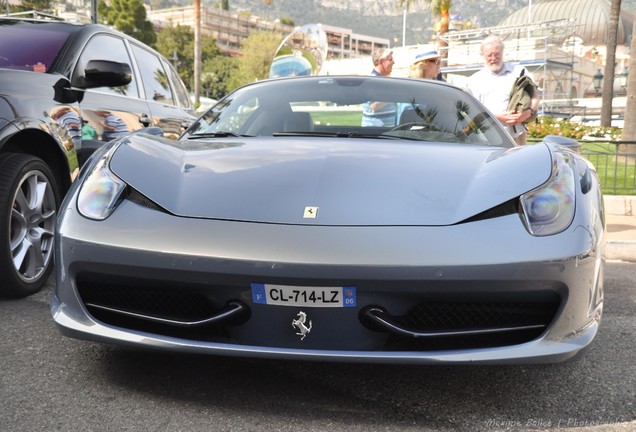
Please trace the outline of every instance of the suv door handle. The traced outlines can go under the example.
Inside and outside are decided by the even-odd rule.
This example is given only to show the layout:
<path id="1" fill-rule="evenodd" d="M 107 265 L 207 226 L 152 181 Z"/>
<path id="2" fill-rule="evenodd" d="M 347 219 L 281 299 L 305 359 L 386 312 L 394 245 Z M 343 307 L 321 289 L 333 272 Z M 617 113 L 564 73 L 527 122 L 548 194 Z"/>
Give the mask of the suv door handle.
<path id="1" fill-rule="evenodd" d="M 147 114 L 143 113 L 145 114 L 141 114 L 139 118 L 139 122 L 145 127 L 149 127 L 151 120 L 150 118 Z"/>

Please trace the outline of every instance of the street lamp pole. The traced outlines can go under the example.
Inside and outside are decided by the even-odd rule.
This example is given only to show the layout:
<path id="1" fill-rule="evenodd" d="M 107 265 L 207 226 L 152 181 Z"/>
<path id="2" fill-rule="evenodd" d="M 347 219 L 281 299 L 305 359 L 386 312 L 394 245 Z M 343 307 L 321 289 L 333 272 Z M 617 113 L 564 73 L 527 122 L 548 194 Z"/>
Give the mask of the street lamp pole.
<path id="1" fill-rule="evenodd" d="M 91 22 L 95 24 L 98 22 L 98 1 L 96 0 L 91 0 Z"/>
<path id="2" fill-rule="evenodd" d="M 403 5 L 403 16 L 402 35 L 402 46 L 404 47 L 406 44 L 406 17 L 407 13 L 406 2 L 404 2 Z"/>
<path id="3" fill-rule="evenodd" d="M 173 57 L 172 55 L 173 66 L 175 70 L 178 70 L 179 60 L 178 61 L 177 51 L 175 50 L 173 50 Z"/>
<path id="4" fill-rule="evenodd" d="M 529 0 L 528 5 L 528 37 L 530 37 L 530 26 L 532 23 L 532 0 Z"/>

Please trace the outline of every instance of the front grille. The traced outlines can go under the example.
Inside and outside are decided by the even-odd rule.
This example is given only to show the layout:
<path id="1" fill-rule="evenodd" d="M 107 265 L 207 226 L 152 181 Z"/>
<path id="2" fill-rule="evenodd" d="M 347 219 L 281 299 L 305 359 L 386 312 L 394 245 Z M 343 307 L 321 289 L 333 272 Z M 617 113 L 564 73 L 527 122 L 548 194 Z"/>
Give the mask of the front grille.
<path id="1" fill-rule="evenodd" d="M 559 312 L 562 301 L 558 284 L 539 290 L 508 291 L 499 290 L 504 286 L 491 283 L 492 289 L 488 291 L 482 289 L 472 293 L 467 289 L 451 291 L 437 287 L 427 294 L 408 294 L 408 299 L 397 293 L 373 296 L 374 304 L 359 304 L 359 310 L 342 310 L 342 314 L 359 313 L 360 324 L 372 332 L 367 341 L 352 340 L 353 345 L 360 343 L 364 350 L 387 351 L 415 351 L 457 350 L 511 346 L 531 341 L 541 336 L 549 327 Z M 273 326 L 278 328 L 280 311 L 276 307 L 260 306 L 257 311 L 251 310 L 232 321 L 187 327 L 149 320 L 147 316 L 176 321 L 198 321 L 217 314 L 225 308 L 229 301 L 243 298 L 238 287 L 197 282 L 152 280 L 83 272 L 76 277 L 76 285 L 81 300 L 94 318 L 106 324 L 127 329 L 192 340 L 233 344 L 247 343 L 243 338 L 247 336 L 250 344 L 261 344 L 291 348 L 283 339 L 294 333 L 289 321 L 284 321 L 286 331 L 282 333 L 281 340 L 263 340 L 259 326 Z M 365 314 L 365 309 L 381 309 L 383 314 L 402 330 L 382 325 Z M 344 346 L 339 334 L 333 333 L 334 341 L 316 341 L 322 349 L 328 349 L 332 342 Z M 440 335 L 435 333 L 476 331 L 485 329 L 496 331 L 482 334 Z M 396 313 L 387 311 L 397 308 L 402 312 Z M 127 313 L 140 314 L 147 317 L 132 316 Z M 312 316 L 324 312 L 312 311 Z M 514 285 L 518 290 L 523 282 Z M 255 318 L 256 322 L 249 321 L 250 317 Z"/>
<path id="2" fill-rule="evenodd" d="M 216 325 L 209 325 L 193 328 L 181 328 L 171 325 L 150 321 L 130 315 L 137 314 L 168 320 L 187 321 L 197 321 L 205 319 L 221 310 L 224 306 L 203 293 L 202 289 L 193 284 L 143 280 L 90 275 L 78 275 L 76 283 L 80 298 L 90 313 L 97 319 L 107 324 L 136 330 L 177 337 L 204 340 L 215 340 L 228 337 L 226 328 Z M 114 311 L 124 311 L 131 314 L 123 314 Z"/>
<path id="3" fill-rule="evenodd" d="M 413 307 L 403 318 L 406 325 L 421 329 L 433 328 L 438 329 L 457 329 L 477 327 L 501 327 L 540 324 L 549 324 L 555 313 L 554 307 L 558 307 L 558 303 L 550 306 L 543 303 L 482 302 L 424 302 Z"/>
<path id="4" fill-rule="evenodd" d="M 447 336 L 424 338 L 414 338 L 395 335 L 391 335 L 387 343 L 387 348 L 397 350 L 428 350 L 482 348 L 512 345 L 528 342 L 540 336 L 554 319 L 559 309 L 560 300 L 555 293 L 552 298 L 534 302 L 488 301 L 469 301 L 465 302 L 445 301 L 433 301 L 421 302 L 411 308 L 402 316 L 392 318 L 405 327 L 418 332 L 443 332 L 464 330 L 503 329 L 531 326 L 541 326 L 536 328 L 475 335 Z"/>

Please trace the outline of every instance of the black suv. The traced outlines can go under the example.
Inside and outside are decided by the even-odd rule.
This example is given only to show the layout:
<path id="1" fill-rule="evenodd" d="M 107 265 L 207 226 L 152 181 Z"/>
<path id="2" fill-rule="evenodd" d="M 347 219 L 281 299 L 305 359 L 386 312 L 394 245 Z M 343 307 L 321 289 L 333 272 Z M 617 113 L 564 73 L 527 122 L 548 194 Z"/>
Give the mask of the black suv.
<path id="1" fill-rule="evenodd" d="M 126 35 L 101 25 L 30 19 L 0 18 L 0 296 L 19 297 L 34 293 L 41 288 L 52 270 L 56 217 L 62 198 L 75 177 L 82 162 L 102 143 L 148 126 L 159 126 L 166 137 L 175 138 L 195 120 L 194 111 L 185 87 L 170 63 L 156 51 Z"/>

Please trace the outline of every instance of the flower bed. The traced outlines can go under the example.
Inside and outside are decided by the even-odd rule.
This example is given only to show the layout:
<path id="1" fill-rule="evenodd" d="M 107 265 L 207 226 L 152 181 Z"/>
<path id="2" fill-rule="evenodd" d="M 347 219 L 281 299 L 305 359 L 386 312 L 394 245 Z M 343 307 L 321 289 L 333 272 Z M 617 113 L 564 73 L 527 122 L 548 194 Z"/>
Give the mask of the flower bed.
<path id="1" fill-rule="evenodd" d="M 567 137 L 579 140 L 589 139 L 600 140 L 598 138 L 616 141 L 621 139 L 622 129 L 615 127 L 589 126 L 579 123 L 566 120 L 549 117 L 539 117 L 536 122 L 533 122 L 527 125 L 529 138 L 539 139 L 549 135 L 555 135 Z"/>

